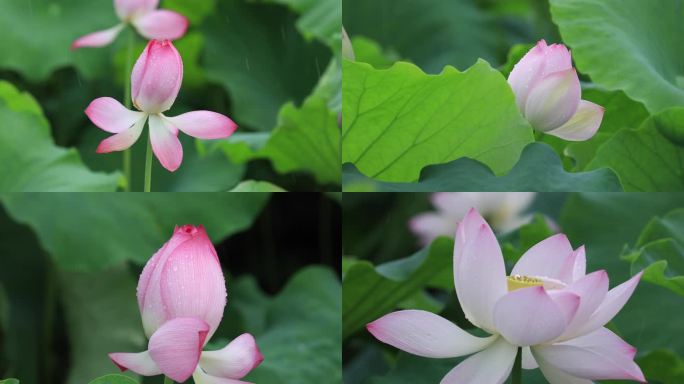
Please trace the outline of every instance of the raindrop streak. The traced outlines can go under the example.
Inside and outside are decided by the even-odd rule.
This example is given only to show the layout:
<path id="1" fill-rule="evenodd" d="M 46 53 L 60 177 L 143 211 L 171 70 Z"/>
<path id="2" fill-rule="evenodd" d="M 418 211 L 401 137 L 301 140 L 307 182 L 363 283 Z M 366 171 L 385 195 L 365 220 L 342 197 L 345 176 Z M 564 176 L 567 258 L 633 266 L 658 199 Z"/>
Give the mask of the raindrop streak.
<path id="1" fill-rule="evenodd" d="M 251 70 L 249 62 L 249 58 L 247 57 L 245 57 L 245 61 L 246 67 L 248 71 L 252 71 Z"/>

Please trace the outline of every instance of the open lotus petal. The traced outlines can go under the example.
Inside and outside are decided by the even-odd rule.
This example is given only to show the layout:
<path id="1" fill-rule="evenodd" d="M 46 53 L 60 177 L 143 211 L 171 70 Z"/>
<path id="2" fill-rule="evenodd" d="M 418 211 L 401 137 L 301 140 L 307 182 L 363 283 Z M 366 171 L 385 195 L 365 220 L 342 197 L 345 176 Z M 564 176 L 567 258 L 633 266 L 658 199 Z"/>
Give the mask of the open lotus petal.
<path id="1" fill-rule="evenodd" d="M 193 379 L 195 384 L 253 384 L 248 382 L 235 379 L 224 378 L 210 375 L 203 371 L 199 365 L 193 374 Z"/>
<path id="2" fill-rule="evenodd" d="M 539 346 L 532 349 L 533 353 L 536 359 L 542 367 L 549 365 L 575 377 L 592 380 L 635 380 L 641 382 L 645 382 L 643 374 L 639 368 L 633 361 L 636 350 L 613 333 L 605 328 L 601 328 L 592 333 L 566 342 L 545 346 Z"/>
<path id="3" fill-rule="evenodd" d="M 246 333 L 239 336 L 222 349 L 215 351 L 207 351 L 202 354 L 200 361 L 200 367 L 207 373 L 214 376 L 231 379 L 241 379 L 262 362 L 263 358 L 254 338 L 251 334 Z"/>
<path id="4" fill-rule="evenodd" d="M 71 50 L 85 47 L 100 47 L 105 46 L 111 43 L 118 35 L 124 27 L 123 23 L 115 26 L 108 29 L 91 33 L 81 37 L 74 41 L 71 46 Z"/>
<path id="5" fill-rule="evenodd" d="M 144 127 L 146 120 L 146 116 L 144 114 L 143 118 L 138 121 L 130 128 L 124 131 L 111 136 L 100 143 L 96 150 L 97 153 L 109 153 L 115 151 L 121 151 L 130 148 L 138 139 Z"/>
<path id="6" fill-rule="evenodd" d="M 188 26 L 188 20 L 183 16 L 175 12 L 167 10 L 156 10 L 145 14 L 133 20 L 133 24 L 137 31 L 144 37 L 149 39 L 164 40 L 173 40 L 178 39 L 184 35 Z"/>
<path id="7" fill-rule="evenodd" d="M 237 125 L 229 118 L 221 114 L 209 111 L 193 111 L 173 117 L 168 117 L 164 116 L 168 123 L 188 135 L 202 139 L 216 139 L 225 138 L 229 136 L 237 129 Z"/>
<path id="8" fill-rule="evenodd" d="M 137 353 L 111 353 L 108 355 L 113 362 L 123 371 L 130 370 L 141 375 L 147 376 L 160 375 L 162 372 L 154 361 L 150 356 L 148 351 Z"/>
<path id="9" fill-rule="evenodd" d="M 102 97 L 94 100 L 90 103 L 85 112 L 89 119 L 98 127 L 110 133 L 120 133 L 132 127 L 137 122 L 146 117 L 143 112 L 132 111 L 128 109 L 116 100 L 109 97 Z"/>
<path id="10" fill-rule="evenodd" d="M 517 350 L 515 346 L 510 344 L 500 337 L 499 339 L 488 348 L 468 358 L 454 368 L 442 379 L 441 384 L 479 384 L 483 383 L 500 384 L 504 383 L 512 369 Z"/>
<path id="11" fill-rule="evenodd" d="M 426 311 L 412 310 L 405 310 L 388 314 L 367 325 L 368 331 L 379 340 L 400 349 L 416 355 L 437 358 L 457 357 L 480 351 L 493 342 L 495 337 L 482 338 L 473 336 L 447 320 L 441 317 Z"/>
<path id="12" fill-rule="evenodd" d="M 151 115 L 149 120 L 150 134 L 150 138 L 152 149 L 155 155 L 159 160 L 163 167 L 172 172 L 179 168 L 183 157 L 183 151 L 181 143 L 177 137 L 168 126 L 166 122 L 160 117 L 156 115 Z"/>
<path id="13" fill-rule="evenodd" d="M 147 39 L 172 40 L 177 39 L 183 36 L 187 30 L 188 22 L 187 18 L 180 14 L 169 10 L 156 10 L 160 0 L 114 0 L 114 6 L 117 16 L 121 20 L 121 24 L 105 30 L 92 33 L 79 38 L 72 43 L 72 49 L 84 47 L 101 47 L 110 44 L 127 24 L 132 24 L 141 35 Z"/>
<path id="14" fill-rule="evenodd" d="M 150 356 L 165 375 L 178 382 L 183 382 L 191 376 L 197 366 L 209 329 L 209 325 L 201 319 L 192 317 L 180 317 L 167 321 L 151 337 L 149 343 L 149 352 Z"/>

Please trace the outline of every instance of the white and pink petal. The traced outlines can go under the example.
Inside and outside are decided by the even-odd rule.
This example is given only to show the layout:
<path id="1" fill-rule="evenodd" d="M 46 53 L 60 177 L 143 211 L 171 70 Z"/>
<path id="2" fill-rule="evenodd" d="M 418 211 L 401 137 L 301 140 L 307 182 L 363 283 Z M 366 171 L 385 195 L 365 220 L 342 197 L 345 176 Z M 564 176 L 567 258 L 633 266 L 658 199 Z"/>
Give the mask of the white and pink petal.
<path id="1" fill-rule="evenodd" d="M 574 68 L 566 70 L 552 73 L 538 81 L 530 91 L 526 101 L 524 112 L 525 117 L 530 123 L 534 129 L 544 132 L 550 131 L 559 127 L 566 123 L 576 113 L 581 97 L 581 89 L 578 76 Z"/>
<path id="2" fill-rule="evenodd" d="M 215 112 L 207 111 L 193 111 L 173 117 L 163 116 L 170 124 L 186 134 L 201 139 L 214 139 L 227 138 L 237 129 L 237 125 L 227 116 Z"/>
<path id="3" fill-rule="evenodd" d="M 105 46 L 111 43 L 118 35 L 124 27 L 124 24 L 120 24 L 111 28 L 104 30 L 91 33 L 81 37 L 74 41 L 71 46 L 72 50 L 84 47 L 100 47 Z"/>
<path id="4" fill-rule="evenodd" d="M 122 151 L 131 147 L 139 138 L 144 127 L 146 116 L 143 115 L 144 117 L 133 125 L 131 128 L 111 136 L 101 141 L 96 150 L 97 153 L 108 153 L 116 151 Z"/>
<path id="5" fill-rule="evenodd" d="M 104 131 L 112 133 L 120 133 L 125 131 L 130 128 L 135 124 L 146 117 L 145 113 L 137 111 L 130 110 L 115 99 L 108 97 L 101 97 L 92 101 L 85 110 L 85 112 L 91 122 Z"/>
<path id="6" fill-rule="evenodd" d="M 151 358 L 165 375 L 177 382 L 183 382 L 191 376 L 197 367 L 203 347 L 209 331 L 209 324 L 198 318 L 190 317 L 183 317 L 170 320 L 163 324 L 152 336 L 149 341 L 148 351 Z"/>
<path id="7" fill-rule="evenodd" d="M 460 257 L 457 249 L 454 254 L 454 264 L 455 286 L 459 302 L 467 319 L 477 326 L 491 333 L 496 330 L 493 317 L 493 309 L 498 300 L 507 293 L 506 272 L 502 254 L 497 239 L 487 223 L 480 224 L 477 228 L 473 228 L 473 224 L 483 223 L 484 219 L 475 211 L 471 211 L 466 217 L 461 225 L 465 231 L 459 234 L 462 238 L 465 233 L 464 243 Z M 457 239 L 456 246 L 458 247 L 462 240 Z"/>
<path id="8" fill-rule="evenodd" d="M 403 310 L 388 314 L 368 324 L 366 328 L 374 337 L 383 342 L 409 353 L 420 356 L 438 358 L 456 357 L 470 354 L 482 350 L 492 343 L 496 338 L 495 336 L 484 338 L 476 337 L 468 333 L 449 321 L 435 314 L 420 310 Z"/>
<path id="9" fill-rule="evenodd" d="M 638 366 L 633 360 L 636 350 L 613 333 L 605 328 L 601 328 L 591 333 L 566 342 L 534 347 L 531 351 L 541 367 L 550 365 L 572 376 L 590 380 L 633 380 L 641 382 L 646 382 L 643 374 Z"/>
<path id="10" fill-rule="evenodd" d="M 162 372 L 150 356 L 148 351 L 137 353 L 110 353 L 108 356 L 121 371 L 130 370 L 138 374 L 145 376 L 155 376 L 161 374 Z"/>
<path id="11" fill-rule="evenodd" d="M 605 110 L 603 107 L 588 101 L 581 100 L 575 114 L 565 123 L 561 126 L 546 133 L 570 141 L 584 141 L 589 139 L 595 135 L 601 124 Z"/>
<path id="12" fill-rule="evenodd" d="M 252 384 L 252 383 L 239 380 L 235 379 L 226 378 L 210 375 L 202 370 L 200 366 L 198 365 L 193 375 L 194 384 Z"/>
<path id="13" fill-rule="evenodd" d="M 440 384 L 501 384 L 505 382 L 511 372 L 518 348 L 512 345 L 502 338 L 498 338 L 493 344 L 484 350 L 466 359 L 449 372 L 441 381 Z"/>
<path id="14" fill-rule="evenodd" d="M 221 350 L 203 352 L 199 363 L 200 367 L 208 374 L 217 377 L 233 379 L 241 379 L 260 364 L 264 359 L 258 347 L 254 338 L 251 334 L 246 333 L 237 337 Z"/>
<path id="15" fill-rule="evenodd" d="M 160 117 L 156 115 L 150 115 L 149 119 L 150 135 L 150 139 L 153 152 L 164 168 L 172 172 L 178 169 L 182 163 L 183 153 L 182 145 L 176 135 L 172 132 L 172 128 Z"/>
<path id="16" fill-rule="evenodd" d="M 565 329 L 568 313 L 575 311 L 579 305 L 579 296 L 567 297 L 563 300 L 555 301 L 548 295 L 543 287 L 529 287 L 510 292 L 499 300 L 494 308 L 494 320 L 496 328 L 505 339 L 512 344 L 519 346 L 529 346 L 548 342 L 560 336 Z"/>
<path id="17" fill-rule="evenodd" d="M 643 272 L 640 272 L 629 280 L 608 291 L 604 299 L 596 310 L 574 333 L 577 337 L 594 331 L 602 327 L 610 321 L 624 307 L 636 288 Z"/>

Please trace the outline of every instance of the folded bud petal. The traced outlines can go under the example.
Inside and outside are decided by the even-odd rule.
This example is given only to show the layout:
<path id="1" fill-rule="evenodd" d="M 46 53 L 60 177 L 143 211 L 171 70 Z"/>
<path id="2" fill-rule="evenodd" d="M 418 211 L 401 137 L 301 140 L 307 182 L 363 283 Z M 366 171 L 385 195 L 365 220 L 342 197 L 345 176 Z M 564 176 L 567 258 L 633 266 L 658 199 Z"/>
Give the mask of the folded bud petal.
<path id="1" fill-rule="evenodd" d="M 116 37 L 120 33 L 124 26 L 122 23 L 118 25 L 108 29 L 91 33 L 81 37 L 74 41 L 71 46 L 71 50 L 77 49 L 83 47 L 100 47 L 105 46 L 111 43 Z"/>
<path id="2" fill-rule="evenodd" d="M 535 129 L 545 132 L 558 128 L 569 120 L 574 115 L 577 110 L 581 96 L 581 90 L 579 80 L 575 70 L 570 69 L 550 74 L 535 83 L 528 96 L 526 101 L 524 113 L 525 117 Z"/>
<path id="3" fill-rule="evenodd" d="M 100 142 L 96 150 L 97 153 L 108 153 L 116 151 L 122 151 L 131 147 L 138 139 L 144 127 L 146 117 L 145 115 L 130 128 L 120 133 L 118 133 Z"/>
<path id="4" fill-rule="evenodd" d="M 189 226 L 185 229 L 194 232 L 192 238 L 182 243 L 170 254 L 163 267 L 160 283 L 162 300 L 165 304 L 167 313 L 171 318 L 180 317 L 198 317 L 208 323 L 210 328 L 207 340 L 211 337 L 221 321 L 226 303 L 226 289 L 224 276 L 215 250 L 203 227 L 193 227 Z"/>
<path id="5" fill-rule="evenodd" d="M 148 351 L 137 353 L 111 353 L 108 355 L 113 362 L 117 365 L 122 372 L 128 370 L 130 370 L 138 374 L 145 376 L 153 376 L 161 374 L 162 372 L 150 356 Z"/>
<path id="6" fill-rule="evenodd" d="M 160 113 L 169 109 L 177 96 L 182 82 L 183 72 L 183 64 L 179 53 L 170 41 L 151 40 L 134 65 L 131 77 L 132 97 L 133 103 L 138 109 L 151 114 Z"/>
<path id="7" fill-rule="evenodd" d="M 227 138 L 237 129 L 237 125 L 228 117 L 218 113 L 209 111 L 193 111 L 174 117 L 161 116 L 167 122 L 188 135 L 202 139 L 214 139 Z"/>
<path id="8" fill-rule="evenodd" d="M 231 379 L 240 379 L 247 375 L 250 371 L 258 366 L 264 360 L 261 354 L 254 338 L 251 334 L 246 333 L 239 336 L 222 349 L 215 351 L 206 351 L 201 354 L 199 365 L 205 372 L 213 376 Z"/>
<path id="9" fill-rule="evenodd" d="M 129 20 L 134 17 L 150 12 L 157 8 L 159 0 L 114 0 L 114 4 L 115 8 L 117 14 L 121 20 Z"/>
<path id="10" fill-rule="evenodd" d="M 107 97 L 101 97 L 92 101 L 86 109 L 85 112 L 89 119 L 98 127 L 108 132 L 115 133 L 124 132 L 145 117 L 145 113 L 130 110 L 113 98 Z"/>
<path id="11" fill-rule="evenodd" d="M 185 33 L 188 26 L 188 22 L 187 18 L 180 14 L 169 10 L 157 10 L 145 14 L 139 17 L 133 19 L 132 23 L 140 34 L 148 39 L 167 40 L 173 40 L 181 38 Z"/>
<path id="12" fill-rule="evenodd" d="M 196 369 L 209 329 L 209 325 L 201 319 L 192 317 L 183 317 L 170 320 L 160 327 L 152 336 L 149 341 L 149 355 L 163 373 L 174 381 L 183 382 L 189 378 Z"/>
<path id="13" fill-rule="evenodd" d="M 204 285 L 204 281 L 195 281 L 187 285 L 182 281 L 182 286 L 162 293 L 162 279 L 165 273 L 172 272 L 174 276 L 165 278 L 166 284 L 170 281 L 179 281 L 178 273 L 187 277 L 187 271 L 195 271 L 197 262 L 190 261 L 193 265 L 187 268 L 180 265 L 186 257 L 194 259 L 200 258 L 216 260 L 217 256 L 203 228 L 186 225 L 175 229 L 172 237 L 146 264 L 140 277 L 137 290 L 138 302 L 141 313 L 146 334 L 150 336 L 164 323 L 175 315 L 180 314 L 201 318 L 210 325 L 209 337 L 218 325 L 220 318 L 216 319 L 218 312 L 222 315 L 225 304 L 226 288 L 221 274 L 221 286 L 215 288 L 217 292 L 207 292 L 207 287 L 196 289 L 190 287 L 194 285 Z M 216 263 L 206 262 L 200 263 L 209 268 L 215 268 L 216 272 L 208 272 L 205 274 L 214 276 L 210 282 L 216 283 L 219 278 L 213 275 L 222 273 L 217 260 Z M 197 300 L 197 313 L 181 312 L 189 300 Z M 175 263 L 167 268 L 168 261 L 178 250 L 178 255 L 174 256 Z M 188 257 L 188 249 L 192 250 L 200 248 L 204 250 L 194 253 Z M 178 248 L 183 244 L 194 241 L 199 244 L 192 244 L 185 248 Z M 173 271 L 182 267 L 184 271 Z M 178 297 L 169 297 L 177 293 Z M 165 301 L 172 298 L 169 304 Z M 207 308 L 210 304 L 214 308 Z M 219 284 L 210 284 L 214 286 Z"/>
<path id="14" fill-rule="evenodd" d="M 599 129 L 604 113 L 605 109 L 598 105 L 581 99 L 577 110 L 570 120 L 558 128 L 547 132 L 549 134 L 570 141 L 582 141 L 590 139 Z"/>
<path id="15" fill-rule="evenodd" d="M 547 47 L 545 41 L 541 40 L 517 63 L 509 74 L 508 81 L 516 97 L 517 104 L 520 110 L 523 111 L 527 97 L 533 84 L 542 77 L 545 63 L 545 51 Z"/>
<path id="16" fill-rule="evenodd" d="M 517 103 L 520 110 L 524 112 L 527 99 L 531 90 L 538 81 L 550 74 L 572 68 L 572 62 L 570 53 L 564 45 L 560 44 L 553 44 L 549 47 L 544 40 L 540 40 L 514 67 L 509 76 L 508 81 L 512 88 L 515 94 Z"/>
<path id="17" fill-rule="evenodd" d="M 150 137 L 151 145 L 154 153 L 164 168 L 172 172 L 178 169 L 182 161 L 183 153 L 182 145 L 174 132 L 167 122 L 157 115 L 150 115 L 149 119 Z"/>

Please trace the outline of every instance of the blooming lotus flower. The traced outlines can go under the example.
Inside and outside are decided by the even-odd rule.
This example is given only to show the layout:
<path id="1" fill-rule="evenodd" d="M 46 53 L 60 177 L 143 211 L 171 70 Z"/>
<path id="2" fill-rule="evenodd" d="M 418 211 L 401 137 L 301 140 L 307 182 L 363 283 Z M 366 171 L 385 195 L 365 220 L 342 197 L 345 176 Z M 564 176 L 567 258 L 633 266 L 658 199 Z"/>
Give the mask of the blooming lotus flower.
<path id="1" fill-rule="evenodd" d="M 559 233 L 537 244 L 524 254 L 507 277 L 501 250 L 491 228 L 474 208 L 458 226 L 453 260 L 455 289 L 466 319 L 490 335 L 486 337 L 473 336 L 444 318 L 426 311 L 406 310 L 390 313 L 367 325 L 369 332 L 379 340 L 414 355 L 436 358 L 447 358 L 473 354 L 455 367 L 442 379 L 441 384 L 501 384 L 509 376 L 519 347 L 523 347 L 523 368 L 533 369 L 538 367 L 551 384 L 590 384 L 592 380 L 624 379 L 645 382 L 642 372 L 633 360 L 636 350 L 604 326 L 619 312 L 632 294 L 642 273 L 609 291 L 607 273 L 601 270 L 585 275 L 586 261 L 584 247 L 573 250 L 567 238 Z"/>
<path id="2" fill-rule="evenodd" d="M 148 376 L 163 374 L 178 382 L 184 382 L 192 375 L 196 384 L 245 383 L 239 380 L 262 362 L 263 358 L 252 335 L 245 333 L 235 339 L 219 351 L 201 351 L 216 330 L 222 318 L 226 301 L 226 285 L 217 254 L 203 227 L 186 225 L 175 229 L 172 237 L 147 263 L 140 277 L 137 289 L 137 297 L 145 333 L 149 339 L 148 350 L 140 353 L 112 353 L 108 355 L 122 371 L 129 369 L 141 375 Z"/>
<path id="3" fill-rule="evenodd" d="M 571 141 L 583 141 L 592 137 L 598 131 L 604 112 L 604 108 L 589 101 L 581 100 L 581 88 L 577 74 L 572 65 L 571 54 L 563 44 L 553 44 L 548 47 L 545 41 L 541 39 L 515 66 L 507 79 L 515 94 L 517 104 L 524 116 L 536 130 Z"/>
<path id="4" fill-rule="evenodd" d="M 111 28 L 86 35 L 76 40 L 72 44 L 72 49 L 76 49 L 82 47 L 100 47 L 110 44 L 127 24 L 131 24 L 138 32 L 141 35 L 147 39 L 168 40 L 172 40 L 177 39 L 183 36 L 188 26 L 188 20 L 182 15 L 172 11 L 166 10 L 156 10 L 159 0 L 114 0 L 114 6 L 121 23 Z"/>
<path id="5" fill-rule="evenodd" d="M 183 154 L 181 143 L 177 137 L 179 130 L 191 136 L 202 139 L 213 139 L 229 137 L 238 127 L 230 118 L 218 113 L 207 111 L 193 111 L 174 117 L 165 116 L 163 112 L 169 110 L 175 100 L 181 86 L 183 74 L 183 64 L 179 53 L 170 41 L 151 40 L 135 64 L 131 76 L 131 89 L 133 105 L 140 111 L 130 111 L 116 100 L 109 97 L 101 97 L 91 102 L 85 113 L 96 126 L 114 135 L 102 141 L 97 148 L 97 153 L 106 153 L 125 150 L 134 144 L 139 137 L 148 118 L 151 145 L 154 153 L 164 168 L 173 172 L 181 165 Z"/>
<path id="6" fill-rule="evenodd" d="M 409 223 L 410 228 L 419 238 L 421 244 L 426 245 L 439 236 L 453 237 L 458 223 L 466 214 L 470 208 L 474 207 L 486 217 L 497 232 L 506 232 L 517 228 L 530 220 L 530 216 L 523 213 L 530 205 L 535 197 L 535 193 L 529 192 L 522 192 L 518 193 L 508 192 L 444 192 L 431 194 L 431 201 L 437 212 L 422 213 L 412 218 Z"/>

